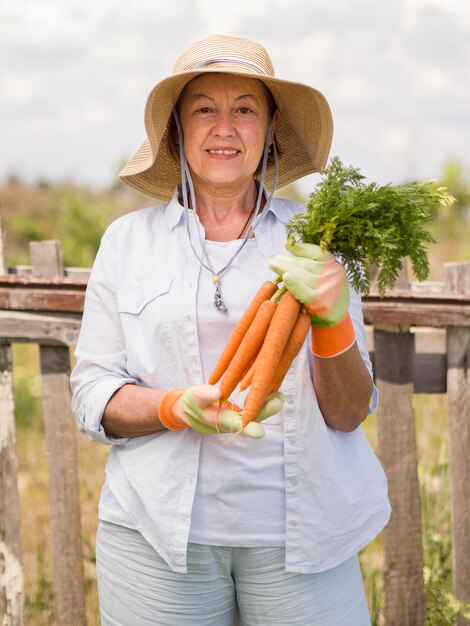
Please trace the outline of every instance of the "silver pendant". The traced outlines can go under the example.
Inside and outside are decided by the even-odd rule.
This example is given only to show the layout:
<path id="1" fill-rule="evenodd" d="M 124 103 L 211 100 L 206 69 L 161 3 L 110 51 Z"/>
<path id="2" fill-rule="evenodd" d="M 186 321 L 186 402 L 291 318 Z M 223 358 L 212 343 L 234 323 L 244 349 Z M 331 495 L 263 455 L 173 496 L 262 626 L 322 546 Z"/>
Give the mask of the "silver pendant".
<path id="1" fill-rule="evenodd" d="M 221 289 L 220 284 L 220 282 L 216 282 L 215 284 L 214 305 L 218 310 L 224 313 L 228 311 L 228 309 L 222 299 Z"/>

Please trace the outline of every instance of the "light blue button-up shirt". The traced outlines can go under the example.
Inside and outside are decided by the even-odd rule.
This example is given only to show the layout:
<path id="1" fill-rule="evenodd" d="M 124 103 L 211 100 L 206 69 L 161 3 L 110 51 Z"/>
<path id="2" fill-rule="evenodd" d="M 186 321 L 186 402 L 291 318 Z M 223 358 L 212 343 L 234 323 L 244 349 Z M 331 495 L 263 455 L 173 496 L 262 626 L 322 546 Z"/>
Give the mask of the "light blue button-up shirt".
<path id="1" fill-rule="evenodd" d="M 131 213 L 115 221 L 105 232 L 89 281 L 81 331 L 76 351 L 77 363 L 72 373 L 73 409 L 80 429 L 93 439 L 112 445 L 106 468 L 108 485 L 133 524 L 175 572 L 186 572 L 186 552 L 196 485 L 202 435 L 190 429 L 179 431 L 163 431 L 147 436 L 129 439 L 108 438 L 101 424 L 104 408 L 114 392 L 127 382 L 165 390 L 204 382 L 198 340 L 196 301 L 201 268 L 189 244 L 183 209 L 176 194 L 169 203 Z M 361 428 L 347 434 L 327 427 L 319 409 L 311 379 L 312 358 L 307 341 L 286 376 L 282 389 L 288 399 L 282 411 L 284 446 L 286 516 L 286 570 L 301 573 L 317 572 L 336 566 L 366 546 L 385 525 L 390 514 L 385 475 Z M 256 229 L 256 243 L 266 262 L 275 254 L 285 252 L 286 222 L 305 207 L 292 201 L 275 199 Z M 351 290 L 350 314 L 355 327 L 358 346 L 367 366 L 371 368 L 363 324 L 360 296 Z M 247 278 L 240 300 L 240 313 L 261 284 L 255 268 L 247 268 Z"/>

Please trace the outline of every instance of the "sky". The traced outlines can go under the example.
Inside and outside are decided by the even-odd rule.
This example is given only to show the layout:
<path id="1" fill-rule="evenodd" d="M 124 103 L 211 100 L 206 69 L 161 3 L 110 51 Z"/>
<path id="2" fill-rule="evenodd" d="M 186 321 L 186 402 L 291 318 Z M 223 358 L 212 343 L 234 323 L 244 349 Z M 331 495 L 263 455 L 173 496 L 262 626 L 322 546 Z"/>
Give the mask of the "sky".
<path id="1" fill-rule="evenodd" d="M 253 38 L 263 44 L 271 56 L 277 76 L 308 84 L 320 90 L 330 102 L 335 128 L 331 155 L 339 155 L 344 162 L 359 167 L 365 176 L 382 184 L 420 178 L 439 178 L 447 161 L 458 160 L 470 171 L 470 0 L 239 0 L 229 3 L 222 0 L 103 0 L 2 0 L 0 7 L 0 182 L 13 173 L 26 182 L 45 180 L 53 182 L 70 181 L 98 187 L 113 184 L 120 164 L 132 155 L 145 138 L 143 116 L 146 97 L 153 86 L 171 72 L 172 63 L 189 42 L 215 32 Z M 308 193 L 317 179 L 313 176 L 301 180 L 300 189 Z"/>

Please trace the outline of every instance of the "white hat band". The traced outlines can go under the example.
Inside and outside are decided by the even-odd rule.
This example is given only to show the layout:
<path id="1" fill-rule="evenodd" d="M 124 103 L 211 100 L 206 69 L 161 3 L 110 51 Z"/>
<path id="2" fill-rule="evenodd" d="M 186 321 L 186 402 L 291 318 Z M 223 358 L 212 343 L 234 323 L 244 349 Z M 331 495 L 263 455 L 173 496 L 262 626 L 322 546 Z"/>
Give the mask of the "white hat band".
<path id="1" fill-rule="evenodd" d="M 209 59 L 193 67 L 193 69 L 201 69 L 211 64 L 218 63 L 234 63 L 246 66 L 252 68 L 260 74 L 265 75 L 269 75 L 262 67 L 255 63 L 240 58 L 234 57 L 222 57 L 216 58 Z"/>

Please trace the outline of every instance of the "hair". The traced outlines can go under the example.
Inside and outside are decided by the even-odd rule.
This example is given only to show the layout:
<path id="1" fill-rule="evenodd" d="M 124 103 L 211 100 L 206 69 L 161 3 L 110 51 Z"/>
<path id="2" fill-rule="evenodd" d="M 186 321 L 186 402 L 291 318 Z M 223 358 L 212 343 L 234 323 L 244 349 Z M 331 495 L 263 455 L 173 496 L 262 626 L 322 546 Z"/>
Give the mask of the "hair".
<path id="1" fill-rule="evenodd" d="M 177 127 L 173 114 L 171 113 L 165 134 L 170 154 L 174 159 L 179 161 L 179 143 Z M 260 81 L 262 84 L 267 97 L 269 118 L 270 120 L 278 108 L 272 93 L 263 81 Z M 270 147 L 268 157 L 268 164 L 274 162 L 272 145 Z M 181 99 L 185 89 L 184 87 L 179 96 L 175 106 L 178 111 L 179 109 Z M 276 146 L 276 150 L 279 158 L 280 154 L 279 146 L 275 134 L 273 140 Z M 262 156 L 260 162 L 254 175 L 257 175 L 261 170 Z"/>

